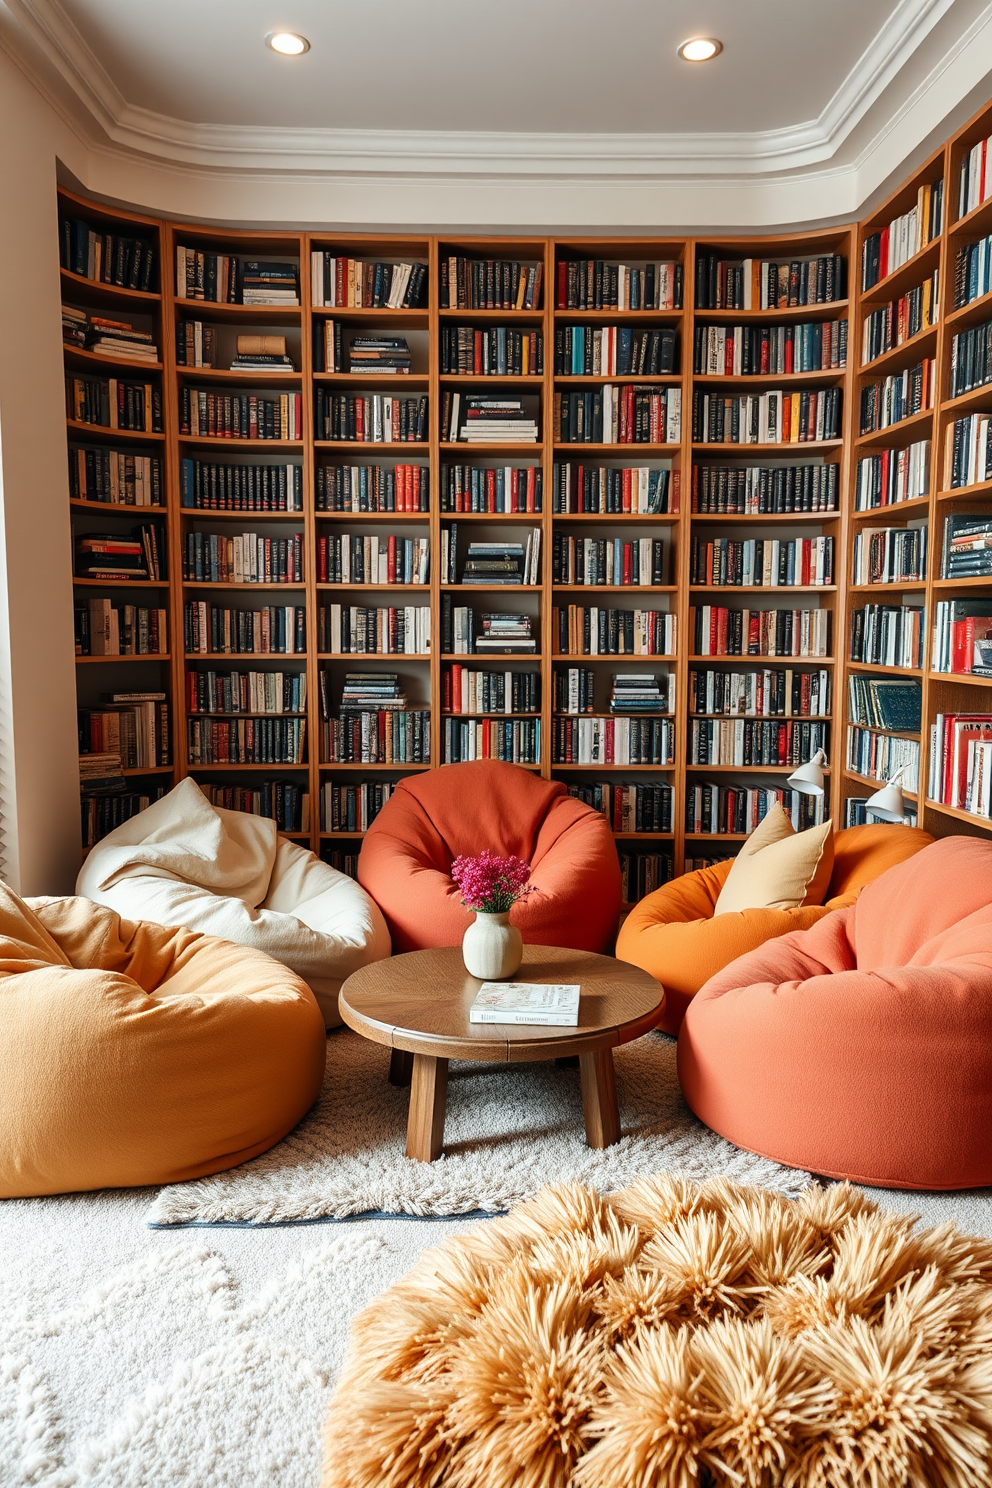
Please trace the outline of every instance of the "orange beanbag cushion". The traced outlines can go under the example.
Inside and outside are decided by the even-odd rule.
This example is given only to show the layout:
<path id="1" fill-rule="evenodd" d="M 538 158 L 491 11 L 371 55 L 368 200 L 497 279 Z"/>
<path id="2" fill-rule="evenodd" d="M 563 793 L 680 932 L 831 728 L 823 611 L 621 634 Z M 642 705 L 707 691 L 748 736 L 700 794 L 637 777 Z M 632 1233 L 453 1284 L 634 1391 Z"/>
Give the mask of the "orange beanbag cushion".
<path id="1" fill-rule="evenodd" d="M 952 836 L 937 842 L 866 886 L 854 906 L 829 915 L 809 930 L 780 937 L 736 961 L 707 982 L 690 1004 L 679 1038 L 678 1065 L 681 1086 L 692 1109 L 704 1122 L 736 1145 L 817 1174 L 900 1188 L 951 1189 L 992 1184 L 992 843 Z"/>
<path id="2" fill-rule="evenodd" d="M 515 765 L 489 760 L 446 766 L 401 780 L 363 839 L 358 866 L 359 882 L 380 906 L 388 923 L 394 952 L 459 944 L 472 918 L 449 874 L 453 858 L 489 850 L 505 856 L 514 855 L 531 864 L 534 891 L 514 906 L 510 921 L 520 929 L 525 943 L 555 945 L 603 953 L 613 942 L 621 901 L 620 869 L 614 840 L 604 816 L 569 796 L 563 783 L 543 780 Z"/>
<path id="3" fill-rule="evenodd" d="M 181 929 L 121 920 L 115 912 L 81 898 L 22 900 L 0 884 L 0 1198 L 172 1182 L 229 1169 L 274 1146 L 300 1119 L 319 1094 L 325 1062 L 325 1026 L 312 993 L 300 978 L 260 951 Z"/>
<path id="4" fill-rule="evenodd" d="M 622 923 L 615 955 L 653 974 L 665 988 L 665 1011 L 659 1027 L 677 1035 L 690 1000 L 707 981 L 730 962 L 772 938 L 811 927 L 831 911 L 853 904 L 863 887 L 891 867 L 918 853 L 934 839 L 918 828 L 877 824 L 845 828 L 834 837 L 834 863 L 825 902 L 786 910 L 756 909 L 714 916 L 713 911 L 730 870 L 730 861 L 684 875 L 645 897 Z"/>

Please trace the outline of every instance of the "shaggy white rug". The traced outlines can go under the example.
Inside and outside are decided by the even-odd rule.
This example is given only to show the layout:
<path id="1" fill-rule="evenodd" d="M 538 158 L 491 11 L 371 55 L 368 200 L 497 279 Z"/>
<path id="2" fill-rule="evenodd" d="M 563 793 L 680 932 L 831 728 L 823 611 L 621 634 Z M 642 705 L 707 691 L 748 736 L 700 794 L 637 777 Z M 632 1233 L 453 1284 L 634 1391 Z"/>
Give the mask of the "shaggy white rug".
<path id="1" fill-rule="evenodd" d="M 344 1028 L 329 1037 L 327 1075 L 321 1099 L 295 1131 L 271 1151 L 233 1171 L 163 1189 L 152 1206 L 148 1223 L 162 1225 L 311 1221 L 365 1214 L 451 1215 L 503 1211 L 547 1185 L 572 1178 L 604 1192 L 622 1188 L 640 1176 L 666 1169 L 699 1179 L 722 1173 L 744 1182 L 795 1193 L 809 1182 L 809 1175 L 739 1150 L 694 1118 L 682 1096 L 675 1069 L 676 1041 L 661 1033 L 650 1034 L 614 1052 L 623 1136 L 616 1145 L 598 1152 L 585 1142 L 578 1070 L 547 1063 L 517 1065 L 452 1062 L 449 1073 L 444 1157 L 429 1165 L 405 1158 L 405 1132 L 409 1091 L 388 1084 L 389 1051 Z"/>

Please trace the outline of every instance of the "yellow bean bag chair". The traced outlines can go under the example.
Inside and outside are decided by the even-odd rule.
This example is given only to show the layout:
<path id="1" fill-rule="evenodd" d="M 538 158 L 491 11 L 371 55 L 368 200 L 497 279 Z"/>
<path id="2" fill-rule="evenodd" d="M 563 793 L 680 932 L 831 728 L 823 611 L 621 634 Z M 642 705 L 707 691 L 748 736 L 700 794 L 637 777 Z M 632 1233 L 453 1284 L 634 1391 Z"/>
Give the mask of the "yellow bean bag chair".
<path id="1" fill-rule="evenodd" d="M 121 920 L 117 913 L 81 898 L 22 900 L 0 883 L 0 1197 L 18 1197 L 102 1188 L 171 1183 L 234 1167 L 270 1148 L 295 1126 L 319 1094 L 325 1063 L 325 1027 L 313 995 L 300 978 L 262 952 L 189 931 Z"/>
<path id="2" fill-rule="evenodd" d="M 714 909 L 730 870 L 731 860 L 681 876 L 641 900 L 624 921 L 617 940 L 616 956 L 647 971 L 665 988 L 665 1012 L 658 1026 L 670 1034 L 677 1034 L 690 1001 L 712 975 L 771 939 L 793 931 L 806 930 L 829 913 L 853 904 L 864 887 L 890 868 L 910 858 L 934 840 L 923 830 L 900 825 L 869 824 L 843 829 L 834 838 L 834 865 L 824 902 L 791 909 L 751 909 L 714 916 Z"/>

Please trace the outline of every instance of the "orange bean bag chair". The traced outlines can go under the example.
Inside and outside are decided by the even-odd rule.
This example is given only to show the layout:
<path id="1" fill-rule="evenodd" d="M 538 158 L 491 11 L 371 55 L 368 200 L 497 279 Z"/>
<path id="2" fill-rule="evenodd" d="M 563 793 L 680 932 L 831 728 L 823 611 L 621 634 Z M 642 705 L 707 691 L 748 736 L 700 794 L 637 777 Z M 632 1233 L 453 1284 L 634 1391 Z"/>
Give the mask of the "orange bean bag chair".
<path id="1" fill-rule="evenodd" d="M 171 1183 L 229 1169 L 269 1149 L 296 1125 L 320 1092 L 326 1051 L 324 1023 L 312 993 L 301 979 L 264 953 L 190 931 L 122 920 L 117 913 L 82 898 L 22 900 L 0 883 L 0 1197 L 18 1197 L 102 1188 Z"/>
<path id="2" fill-rule="evenodd" d="M 950 837 L 933 844 L 865 887 L 855 905 L 827 916 L 810 930 L 780 937 L 743 957 L 712 978 L 690 1004 L 678 1041 L 678 1071 L 686 1100 L 702 1121 L 737 1145 L 789 1165 L 830 1176 L 889 1187 L 943 1190 L 992 1185 L 992 843 L 965 837 Z"/>
<path id="3" fill-rule="evenodd" d="M 648 895 L 635 906 L 621 927 L 616 946 L 616 957 L 643 968 L 665 987 L 665 1010 L 658 1027 L 671 1034 L 677 1034 L 691 1000 L 710 977 L 741 956 L 770 939 L 810 927 L 832 911 L 852 905 L 866 884 L 934 841 L 921 829 L 897 825 L 871 824 L 843 829 L 834 838 L 834 863 L 825 903 L 789 909 L 753 909 L 714 916 L 714 908 L 730 870 L 731 860 L 687 874 Z"/>
<path id="4" fill-rule="evenodd" d="M 603 952 L 613 944 L 621 902 L 620 870 L 614 839 L 603 815 L 567 795 L 564 784 L 543 780 L 519 766 L 491 760 L 449 765 L 402 780 L 365 835 L 359 857 L 358 880 L 384 912 L 395 953 L 459 944 L 474 915 L 464 907 L 449 872 L 454 857 L 490 850 L 502 855 L 515 855 L 530 864 L 535 891 L 514 906 L 510 921 L 520 929 L 524 942 Z"/>

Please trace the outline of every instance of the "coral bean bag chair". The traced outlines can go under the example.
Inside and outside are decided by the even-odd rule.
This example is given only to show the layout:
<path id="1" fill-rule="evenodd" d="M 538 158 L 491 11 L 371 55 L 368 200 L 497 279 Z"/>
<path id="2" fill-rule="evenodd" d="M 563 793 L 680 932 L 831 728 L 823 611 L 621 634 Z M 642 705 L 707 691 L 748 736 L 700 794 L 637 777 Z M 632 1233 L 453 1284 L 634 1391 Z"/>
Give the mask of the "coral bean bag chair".
<path id="1" fill-rule="evenodd" d="M 77 879 L 76 892 L 125 916 L 199 931 L 267 952 L 305 980 L 315 995 L 328 1028 L 340 1023 L 336 998 L 344 978 L 365 965 L 390 955 L 390 941 L 381 912 L 354 880 L 318 859 L 312 852 L 280 837 L 272 819 L 214 807 L 192 779 L 185 779 L 159 801 L 110 832 L 90 852 Z"/>
<path id="2" fill-rule="evenodd" d="M 617 941 L 616 956 L 655 975 L 665 988 L 665 1009 L 659 1027 L 670 1034 L 677 1034 L 690 1001 L 706 982 L 729 963 L 772 938 L 808 928 L 833 911 L 853 904 L 864 887 L 891 867 L 921 851 L 934 839 L 921 829 L 897 825 L 872 824 L 843 829 L 834 837 L 834 864 L 824 902 L 791 909 L 753 909 L 714 916 L 714 909 L 731 867 L 731 861 L 686 874 L 643 898 L 624 921 Z"/>
<path id="3" fill-rule="evenodd" d="M 785 1163 L 829 1176 L 900 1188 L 947 1189 L 992 1185 L 992 843 L 951 836 L 935 843 L 865 887 L 855 905 L 827 916 L 811 929 L 777 938 L 728 966 L 703 987 L 687 1010 L 678 1045 L 679 1076 L 688 1104 L 706 1124 L 737 1145 Z"/>
<path id="4" fill-rule="evenodd" d="M 620 870 L 614 839 L 603 816 L 567 794 L 564 784 L 543 780 L 516 765 L 489 760 L 447 766 L 402 780 L 365 835 L 359 858 L 358 879 L 385 913 L 395 952 L 459 944 L 472 918 L 449 874 L 453 858 L 489 849 L 503 856 L 515 855 L 531 864 L 534 892 L 513 906 L 510 921 L 520 929 L 524 942 L 603 952 L 613 944 L 621 902 Z"/>
<path id="5" fill-rule="evenodd" d="M 294 1127 L 320 1093 L 327 1042 L 322 1017 L 303 980 L 263 953 L 189 931 L 121 920 L 117 913 L 80 898 L 22 900 L 0 883 L 0 1197 L 29 1196 L 110 1187 L 173 1183 L 233 1167 L 271 1148 Z"/>

